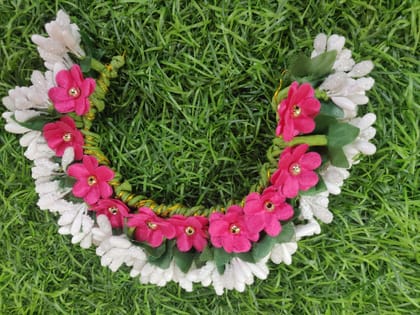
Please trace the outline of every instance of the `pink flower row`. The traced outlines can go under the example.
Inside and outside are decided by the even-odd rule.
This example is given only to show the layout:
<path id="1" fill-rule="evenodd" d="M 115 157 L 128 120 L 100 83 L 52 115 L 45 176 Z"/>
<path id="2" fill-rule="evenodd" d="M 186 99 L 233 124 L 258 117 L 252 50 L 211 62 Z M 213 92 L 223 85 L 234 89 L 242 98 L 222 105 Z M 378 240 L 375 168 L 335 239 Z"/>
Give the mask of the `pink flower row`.
<path id="1" fill-rule="evenodd" d="M 306 191 L 318 183 L 318 175 L 313 171 L 321 165 L 321 159 L 318 153 L 308 151 L 308 145 L 304 144 L 294 147 L 288 147 L 281 154 L 277 169 L 270 178 L 271 185 L 261 193 L 250 193 L 245 199 L 243 207 L 236 205 L 230 206 L 225 213 L 215 212 L 208 217 L 175 215 L 166 219 L 159 217 L 149 207 L 142 207 L 135 213 L 131 213 L 129 207 L 120 200 L 112 198 L 113 190 L 109 183 L 114 177 L 114 171 L 106 166 L 100 165 L 95 157 L 83 154 L 84 139 L 82 134 L 76 127 L 74 120 L 68 116 L 64 116 L 58 121 L 46 124 L 43 129 L 44 136 L 49 146 L 59 157 L 63 156 L 65 150 L 70 147 L 74 149 L 76 161 L 82 162 L 71 164 L 66 173 L 77 180 L 71 191 L 75 196 L 83 199 L 97 215 L 106 215 L 114 228 L 120 228 L 126 225 L 135 229 L 134 234 L 135 239 L 157 248 L 166 239 L 175 239 L 179 250 L 185 252 L 193 248 L 198 251 L 203 251 L 209 240 L 214 247 L 222 248 L 227 252 L 246 252 L 250 250 L 253 242 L 257 242 L 262 231 L 273 237 L 279 235 L 282 229 L 281 222 L 291 219 L 294 213 L 293 209 L 286 199 L 296 197 L 299 191 Z M 276 133 L 288 141 L 298 134 L 312 132 L 315 126 L 313 118 L 319 111 L 320 103 L 314 97 L 314 92 L 310 84 L 303 84 L 299 87 L 295 81 L 289 89 L 288 97 L 279 104 L 279 123 Z M 75 112 L 78 116 L 86 114 L 90 110 L 89 96 L 94 92 L 95 82 L 92 78 L 84 79 L 79 66 L 75 65 L 69 70 L 63 70 L 58 73 L 56 79 L 58 86 L 50 89 L 49 96 L 57 111 L 61 113 Z"/>

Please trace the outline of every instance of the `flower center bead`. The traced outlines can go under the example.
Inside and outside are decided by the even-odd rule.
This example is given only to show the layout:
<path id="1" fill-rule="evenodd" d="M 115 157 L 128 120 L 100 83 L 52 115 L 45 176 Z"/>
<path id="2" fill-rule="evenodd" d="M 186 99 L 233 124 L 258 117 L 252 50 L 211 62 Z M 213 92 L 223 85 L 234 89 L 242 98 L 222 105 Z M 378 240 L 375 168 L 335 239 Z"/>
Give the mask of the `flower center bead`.
<path id="1" fill-rule="evenodd" d="M 291 165 L 289 169 L 290 173 L 292 173 L 292 175 L 296 176 L 300 174 L 301 172 L 301 168 L 299 164 L 297 163 L 295 163 Z"/>
<path id="2" fill-rule="evenodd" d="M 157 224 L 149 221 L 150 222 L 147 222 L 148 229 L 149 228 L 153 230 L 155 230 L 157 228 Z"/>
<path id="3" fill-rule="evenodd" d="M 64 134 L 62 138 L 64 140 L 62 141 L 68 142 L 72 140 L 72 135 L 71 133 L 67 133 L 65 134 Z"/>
<path id="4" fill-rule="evenodd" d="M 230 232 L 233 234 L 238 234 L 240 231 L 240 229 L 237 225 L 233 224 L 230 228 Z"/>
<path id="5" fill-rule="evenodd" d="M 89 186 L 91 186 L 97 183 L 97 180 L 95 176 L 89 176 L 87 180 Z"/>
<path id="6" fill-rule="evenodd" d="M 112 215 L 116 215 L 118 212 L 118 208 L 113 206 L 113 207 L 108 208 L 108 210 Z"/>
<path id="7" fill-rule="evenodd" d="M 68 90 L 68 95 L 74 97 L 78 97 L 80 94 L 80 89 L 76 88 L 77 87 L 73 87 Z"/>
<path id="8" fill-rule="evenodd" d="M 185 233 L 189 236 L 193 235 L 195 233 L 195 229 L 193 227 L 189 226 L 186 228 L 185 229 Z"/>
<path id="9" fill-rule="evenodd" d="M 297 105 L 293 105 L 292 110 L 293 117 L 296 118 L 300 116 L 301 112 L 301 107 L 300 107 Z"/>
<path id="10" fill-rule="evenodd" d="M 265 209 L 270 212 L 274 210 L 275 208 L 274 204 L 271 202 L 266 202 L 265 205 Z"/>

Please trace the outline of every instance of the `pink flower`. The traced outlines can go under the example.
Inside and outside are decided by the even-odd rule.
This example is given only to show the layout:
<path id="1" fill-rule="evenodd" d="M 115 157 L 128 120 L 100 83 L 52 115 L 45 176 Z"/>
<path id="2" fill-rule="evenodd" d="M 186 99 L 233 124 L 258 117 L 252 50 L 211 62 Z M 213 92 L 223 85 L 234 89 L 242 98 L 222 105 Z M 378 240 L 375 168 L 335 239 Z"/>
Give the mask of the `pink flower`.
<path id="1" fill-rule="evenodd" d="M 77 129 L 74 121 L 71 117 L 65 116 L 61 117 L 60 121 L 45 124 L 43 128 L 43 133 L 48 145 L 51 149 L 55 151 L 56 155 L 60 157 L 63 156 L 64 152 L 68 147 L 72 147 L 74 149 L 75 159 L 80 160 L 83 155 L 83 149 L 84 141 L 82 133 Z"/>
<path id="2" fill-rule="evenodd" d="M 135 239 L 139 241 L 144 241 L 148 243 L 151 247 L 157 247 L 161 245 L 165 238 L 169 239 L 173 239 L 175 237 L 176 233 L 175 227 L 167 220 L 163 219 L 159 217 L 150 209 L 146 207 L 140 208 L 138 213 L 130 216 L 127 225 L 130 227 L 135 227 Z"/>
<path id="3" fill-rule="evenodd" d="M 91 78 L 84 79 L 80 67 L 74 64 L 70 70 L 61 70 L 56 76 L 57 87 L 51 88 L 48 92 L 49 97 L 52 101 L 57 111 L 61 113 L 76 112 L 76 114 L 80 116 L 86 114 L 90 108 L 90 104 L 88 98 L 94 91 L 96 86 L 95 80 Z"/>
<path id="4" fill-rule="evenodd" d="M 113 192 L 112 187 L 107 183 L 114 178 L 114 172 L 109 168 L 105 166 L 98 166 L 98 162 L 96 158 L 92 156 L 84 155 L 82 163 L 71 164 L 68 169 L 68 175 L 76 178 L 77 180 L 72 190 L 75 197 L 83 198 L 86 203 L 90 205 L 94 204 L 101 198 L 109 198 Z"/>
<path id="5" fill-rule="evenodd" d="M 186 217 L 182 215 L 175 215 L 170 218 L 170 222 L 175 226 L 176 232 L 177 245 L 178 249 L 182 252 L 187 252 L 193 247 L 200 252 L 206 247 L 208 237 L 206 232 L 206 228 L 208 224 L 208 219 L 202 216 L 196 216 Z"/>
<path id="6" fill-rule="evenodd" d="M 225 214 L 217 212 L 211 214 L 210 219 L 209 232 L 213 246 L 218 248 L 223 247 L 225 251 L 229 253 L 233 252 L 237 253 L 250 251 L 252 245 L 250 241 L 257 241 L 259 238 L 259 232 L 255 231 L 249 230 L 246 224 L 243 210 L 239 205 L 230 206 Z"/>
<path id="7" fill-rule="evenodd" d="M 280 119 L 276 131 L 277 136 L 282 135 L 285 141 L 291 141 L 293 137 L 301 133 L 311 133 L 315 128 L 314 117 L 319 113 L 321 105 L 319 101 L 314 96 L 314 90 L 309 83 L 303 83 L 300 87 L 298 82 L 293 82 L 290 87 L 288 93 L 288 97 L 281 102 L 278 109 L 278 114 Z"/>
<path id="8" fill-rule="evenodd" d="M 303 190 L 304 191 L 316 185 L 318 181 L 318 175 L 313 170 L 317 168 L 321 165 L 321 158 L 318 153 L 314 152 L 305 153 L 309 147 L 306 143 L 292 148 L 288 146 L 282 153 L 278 164 L 278 168 L 271 177 L 271 182 L 274 186 L 278 187 L 283 195 L 288 198 L 292 198 L 296 196 L 299 190 Z"/>
<path id="9" fill-rule="evenodd" d="M 263 230 L 269 235 L 273 237 L 278 236 L 282 229 L 280 222 L 290 219 L 294 215 L 293 208 L 289 204 L 285 202 L 285 197 L 280 193 L 276 187 L 271 186 L 264 190 L 263 194 L 253 193 L 249 194 L 246 199 L 244 208 L 245 218 L 248 228 L 251 230 L 259 232 Z"/>
<path id="10" fill-rule="evenodd" d="M 96 204 L 91 206 L 89 209 L 95 211 L 97 215 L 106 215 L 110 222 L 112 227 L 118 228 L 122 228 L 124 225 L 124 219 L 128 217 L 129 213 L 129 208 L 121 201 L 117 199 L 100 199 Z"/>

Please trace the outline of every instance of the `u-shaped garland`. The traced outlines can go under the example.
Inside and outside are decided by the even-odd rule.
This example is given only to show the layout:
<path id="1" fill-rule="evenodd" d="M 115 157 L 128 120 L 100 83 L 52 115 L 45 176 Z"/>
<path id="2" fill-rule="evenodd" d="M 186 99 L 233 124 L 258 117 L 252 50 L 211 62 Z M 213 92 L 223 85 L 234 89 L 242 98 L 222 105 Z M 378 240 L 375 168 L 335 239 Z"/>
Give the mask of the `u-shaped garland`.
<path id="1" fill-rule="evenodd" d="M 112 169 L 112 158 L 107 157 L 98 145 L 99 135 L 90 130 L 98 113 L 106 107 L 106 95 L 112 78 L 117 77 L 118 71 L 124 64 L 124 56 L 115 56 L 107 66 L 86 55 L 80 45 L 81 41 L 78 26 L 70 23 L 69 15 L 60 10 L 55 20 L 45 25 L 48 37 L 33 34 L 32 39 L 45 63 L 47 72 L 34 71 L 31 78 L 33 86 L 13 88 L 2 102 L 8 110 L 2 115 L 6 120 L 6 131 L 21 134 L 20 144 L 26 148 L 25 156 L 34 162 L 32 173 L 39 198 L 38 207 L 58 214 L 59 234 L 72 234 L 72 243 L 79 243 L 85 249 L 94 244 L 102 265 L 116 271 L 123 264 L 131 267 L 131 277 L 139 276 L 142 283 L 151 283 L 161 286 L 172 280 L 188 291 L 193 290 L 193 283 L 200 283 L 205 286 L 213 285 L 218 295 L 225 289 L 243 290 L 254 281 L 254 276 L 264 280 L 268 274 L 267 261 L 290 264 L 300 238 L 320 233 L 319 221 L 330 223 L 334 217 L 328 209 L 328 194 L 339 194 L 343 180 L 349 176 L 348 168 L 359 160 L 360 154 L 373 154 L 377 148 L 368 141 L 376 134 L 372 125 L 376 118 L 372 112 L 357 118 L 357 107 L 368 102 L 365 92 L 373 87 L 374 79 L 365 76 L 374 68 L 371 61 L 354 62 L 348 49 L 344 49 L 345 37 L 320 34 L 315 38 L 313 51 L 310 57 L 300 56 L 293 61 L 284 80 L 292 82 L 289 86 L 277 88 L 272 102 L 278 123 L 272 145 L 267 153 L 267 162 L 262 166 L 260 179 L 238 205 L 233 203 L 223 206 L 189 208 L 182 205 L 160 205 L 154 201 L 133 192 L 129 181 Z M 98 74 L 96 78 L 86 78 L 83 74 L 93 70 Z"/>

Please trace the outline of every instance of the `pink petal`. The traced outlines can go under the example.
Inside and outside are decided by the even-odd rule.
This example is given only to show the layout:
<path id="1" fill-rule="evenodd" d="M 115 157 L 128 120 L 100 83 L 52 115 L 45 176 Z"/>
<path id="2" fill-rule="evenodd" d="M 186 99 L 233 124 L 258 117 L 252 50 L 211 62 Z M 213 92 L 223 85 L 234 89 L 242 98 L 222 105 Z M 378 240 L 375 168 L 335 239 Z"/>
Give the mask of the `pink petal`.
<path id="1" fill-rule="evenodd" d="M 86 169 L 86 168 L 83 164 L 79 163 L 75 164 L 73 164 L 68 168 L 67 173 L 70 176 L 77 178 L 86 178 L 92 174 Z M 87 183 L 86 184 L 87 186 Z"/>
<path id="2" fill-rule="evenodd" d="M 299 187 L 299 183 L 297 179 L 291 176 L 289 176 L 286 180 L 282 189 L 282 194 L 288 198 L 292 198 L 295 197 L 298 193 Z"/>
<path id="3" fill-rule="evenodd" d="M 156 230 L 152 232 L 151 231 L 150 235 L 146 241 L 153 247 L 157 247 L 161 245 L 163 241 L 164 237 L 161 231 L 160 230 Z"/>
<path id="4" fill-rule="evenodd" d="M 316 173 L 311 171 L 307 171 L 309 172 L 303 172 L 299 177 L 299 185 L 301 190 L 307 190 L 312 187 L 316 185 L 318 182 L 318 177 Z"/>
<path id="5" fill-rule="evenodd" d="M 98 162 L 97 160 L 94 156 L 84 155 L 83 159 L 83 163 L 87 170 L 88 170 L 93 174 L 94 174 L 94 170 L 98 167 Z"/>
<path id="6" fill-rule="evenodd" d="M 245 217 L 245 221 L 247 229 L 250 231 L 258 232 L 258 233 L 264 229 L 265 221 L 265 213 L 263 212 L 261 212 L 258 214 L 247 216 Z"/>
<path id="7" fill-rule="evenodd" d="M 74 85 L 73 79 L 70 73 L 70 71 L 66 70 L 60 70 L 56 76 L 56 82 L 58 86 L 63 87 L 66 91 Z"/>
<path id="8" fill-rule="evenodd" d="M 74 196 L 83 198 L 89 192 L 90 188 L 85 181 L 79 181 L 75 183 L 72 189 Z"/>
<path id="9" fill-rule="evenodd" d="M 90 78 L 86 78 L 83 82 L 83 83 L 81 87 L 82 94 L 80 95 L 85 98 L 86 98 L 91 95 L 94 91 L 96 87 L 96 83 L 94 79 Z"/>
<path id="10" fill-rule="evenodd" d="M 219 220 L 215 222 L 210 222 L 209 229 L 209 231 L 210 235 L 219 236 L 228 233 L 229 223 L 225 221 L 221 220 Z"/>
<path id="11" fill-rule="evenodd" d="M 113 179 L 115 175 L 115 174 L 109 167 L 105 166 L 100 166 L 95 170 L 95 174 L 98 179 L 102 181 L 109 181 Z"/>
<path id="12" fill-rule="evenodd" d="M 303 102 L 301 104 L 302 111 L 305 115 L 314 117 L 316 115 L 319 113 L 321 106 L 320 102 L 315 98 L 309 98 L 311 99 L 307 99 Z"/>
<path id="13" fill-rule="evenodd" d="M 281 226 L 279 222 L 273 217 L 271 217 L 271 219 L 267 222 L 264 230 L 268 235 L 273 237 L 277 236 L 280 232 L 281 230 Z"/>
<path id="14" fill-rule="evenodd" d="M 177 239 L 177 247 L 181 252 L 185 252 L 190 250 L 191 249 L 193 245 L 192 238 L 189 237 L 183 233 Z"/>
<path id="15" fill-rule="evenodd" d="M 301 159 L 300 162 L 301 167 L 306 168 L 304 169 L 312 170 L 318 168 L 321 164 L 322 161 L 320 156 L 318 153 L 314 152 L 311 152 L 304 154 Z"/>
<path id="16" fill-rule="evenodd" d="M 295 128 L 300 131 L 300 132 L 305 134 L 310 133 L 315 129 L 315 123 L 313 118 L 302 116 L 300 117 L 295 119 L 294 124 Z"/>
<path id="17" fill-rule="evenodd" d="M 251 248 L 251 243 L 247 238 L 242 236 L 237 236 L 239 237 L 235 237 L 233 244 L 229 244 L 229 250 L 230 248 L 232 252 L 240 253 L 241 252 L 246 252 L 250 250 Z"/>
<path id="18" fill-rule="evenodd" d="M 87 98 L 80 97 L 74 100 L 75 104 L 74 108 L 77 115 L 81 116 L 89 112 L 90 106 L 90 104 Z"/>
<path id="19" fill-rule="evenodd" d="M 279 206 L 279 208 L 276 212 L 276 218 L 279 220 L 284 221 L 289 219 L 293 217 L 294 213 L 293 207 L 289 204 L 287 203 L 283 203 L 283 204 Z"/>
<path id="20" fill-rule="evenodd" d="M 108 184 L 104 182 L 100 181 L 99 180 L 98 186 L 99 184 L 99 188 L 100 194 L 102 198 L 106 198 L 110 197 L 113 193 L 113 191 L 112 187 Z"/>
<path id="21" fill-rule="evenodd" d="M 202 237 L 198 235 L 197 236 L 193 238 L 193 246 L 194 246 L 196 250 L 200 252 L 204 250 L 204 249 L 207 245 L 207 241 L 206 238 Z"/>
<path id="22" fill-rule="evenodd" d="M 74 111 L 75 105 L 75 103 L 73 99 L 65 101 L 56 101 L 54 102 L 54 106 L 57 111 L 61 113 L 66 113 Z"/>
<path id="23" fill-rule="evenodd" d="M 94 186 L 90 186 L 90 189 L 86 196 L 84 197 L 84 201 L 89 205 L 96 203 L 100 198 L 100 193 L 99 189 L 97 185 L 92 185 Z"/>
<path id="24" fill-rule="evenodd" d="M 70 70 L 69 72 L 70 72 L 71 77 L 74 82 L 75 85 L 80 88 L 82 86 L 83 82 L 83 74 L 82 74 L 80 66 L 76 64 L 74 64 Z"/>

